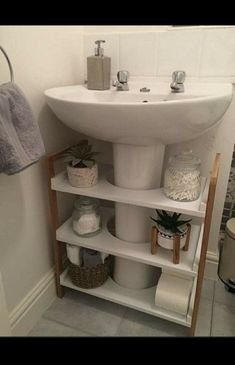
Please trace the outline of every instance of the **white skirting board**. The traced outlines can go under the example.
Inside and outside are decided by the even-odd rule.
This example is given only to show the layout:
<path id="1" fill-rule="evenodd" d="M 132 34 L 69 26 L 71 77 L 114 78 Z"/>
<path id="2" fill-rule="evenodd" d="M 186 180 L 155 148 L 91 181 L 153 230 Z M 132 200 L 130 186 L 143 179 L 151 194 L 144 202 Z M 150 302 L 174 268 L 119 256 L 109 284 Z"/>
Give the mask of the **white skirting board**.
<path id="1" fill-rule="evenodd" d="M 218 254 L 214 253 L 215 252 L 208 251 L 207 253 L 205 269 L 204 277 L 207 279 L 216 280 L 218 280 L 218 277 L 217 272 L 219 259 Z"/>
<path id="2" fill-rule="evenodd" d="M 36 285 L 22 300 L 13 310 L 10 314 L 10 324 L 13 337 L 14 336 L 27 336 L 30 331 L 35 325 L 42 315 L 51 304 L 56 297 L 56 293 L 54 271 L 53 267 Z"/>
<path id="3" fill-rule="evenodd" d="M 9 321 L 9 317 L 6 303 L 5 294 L 1 272 L 0 273 L 0 337 L 3 336 L 11 336 L 10 325 Z"/>

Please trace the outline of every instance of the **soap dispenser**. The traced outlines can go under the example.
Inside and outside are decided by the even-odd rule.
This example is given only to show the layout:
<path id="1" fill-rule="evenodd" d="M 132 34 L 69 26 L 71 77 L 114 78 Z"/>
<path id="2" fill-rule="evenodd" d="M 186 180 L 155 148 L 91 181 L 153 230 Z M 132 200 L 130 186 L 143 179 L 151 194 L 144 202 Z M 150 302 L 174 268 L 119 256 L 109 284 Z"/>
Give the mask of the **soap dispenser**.
<path id="1" fill-rule="evenodd" d="M 101 43 L 105 43 L 105 40 L 98 40 L 94 43 L 98 45 L 95 49 L 95 54 L 96 55 L 87 57 L 87 82 L 88 80 L 87 87 L 88 89 L 97 90 L 105 90 L 110 89 L 110 85 L 111 63 L 111 58 L 109 57 L 104 56 L 104 52 L 102 46 L 101 48 Z"/>

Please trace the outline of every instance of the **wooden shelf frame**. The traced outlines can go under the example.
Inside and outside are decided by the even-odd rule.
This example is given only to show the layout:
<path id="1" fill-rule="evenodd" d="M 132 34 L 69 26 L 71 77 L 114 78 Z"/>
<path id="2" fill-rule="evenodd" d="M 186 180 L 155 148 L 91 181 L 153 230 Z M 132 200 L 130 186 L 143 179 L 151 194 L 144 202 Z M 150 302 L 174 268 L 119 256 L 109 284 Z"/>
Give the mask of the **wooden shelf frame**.
<path id="1" fill-rule="evenodd" d="M 190 329 L 190 335 L 194 336 L 196 327 L 198 311 L 205 268 L 207 250 L 212 217 L 213 208 L 221 157 L 221 153 L 216 153 L 212 171 L 208 180 L 204 182 L 204 186 L 201 192 L 200 203 L 197 209 L 185 212 L 185 208 L 180 207 L 180 203 L 172 202 L 169 210 L 183 213 L 194 216 L 200 217 L 204 219 L 204 227 L 200 234 L 201 240 L 201 244 L 196 251 L 196 256 L 198 261 L 198 265 L 196 264 L 198 272 L 195 280 L 194 281 L 193 292 L 191 296 L 189 310 L 187 317 L 186 324 Z M 54 240 L 55 273 L 57 294 L 58 297 L 62 298 L 64 294 L 64 289 L 66 286 L 71 287 L 64 278 L 62 258 L 62 250 L 61 243 L 57 238 L 57 231 L 59 228 L 59 220 L 57 200 L 56 191 L 61 191 L 74 194 L 90 196 L 88 190 L 82 193 L 80 189 L 73 188 L 68 190 L 64 189 L 61 190 L 59 186 L 55 186 L 58 181 L 58 177 L 55 176 L 54 164 L 57 159 L 61 158 L 61 156 L 67 149 L 67 148 L 54 154 L 48 155 L 46 158 L 46 163 L 48 174 L 48 186 L 52 227 Z M 172 320 L 170 315 L 164 314 L 162 318 Z M 156 203 L 156 208 L 162 209 L 166 209 L 166 206 L 162 207 Z M 109 195 L 106 200 L 116 200 Z M 138 203 L 130 202 L 128 203 L 131 204 L 138 205 Z M 156 315 L 161 316 L 161 314 L 156 311 Z M 141 202 L 140 206 L 144 206 L 144 202 Z M 106 199 L 104 195 L 102 199 Z M 146 207 L 150 207 L 148 203 Z M 140 308 L 135 308 L 140 310 Z"/>

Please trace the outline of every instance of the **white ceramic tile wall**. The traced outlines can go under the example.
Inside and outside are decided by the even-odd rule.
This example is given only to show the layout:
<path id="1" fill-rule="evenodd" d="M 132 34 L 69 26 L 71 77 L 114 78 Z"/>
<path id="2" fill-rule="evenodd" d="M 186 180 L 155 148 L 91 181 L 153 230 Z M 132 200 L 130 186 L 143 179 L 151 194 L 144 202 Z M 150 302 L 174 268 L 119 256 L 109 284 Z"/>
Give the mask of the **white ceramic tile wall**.
<path id="1" fill-rule="evenodd" d="M 200 76 L 226 76 L 235 75 L 235 28 L 227 28 L 223 29 L 217 29 L 205 30 L 205 36 L 202 54 Z"/>
<path id="2" fill-rule="evenodd" d="M 173 71 L 179 69 L 184 69 L 189 77 L 206 77 L 219 79 L 223 82 L 225 77 L 232 81 L 235 81 L 235 27 L 206 27 L 202 26 L 198 27 L 175 28 L 171 27 L 153 27 L 151 31 L 142 30 L 141 25 L 125 32 L 121 28 L 119 33 L 118 28 L 106 27 L 106 32 L 101 33 L 98 26 L 90 33 L 85 30 L 84 37 L 84 56 L 86 57 L 94 53 L 94 41 L 102 38 L 106 40 L 105 49 L 105 54 L 111 57 L 112 69 L 112 76 L 115 76 L 118 69 L 127 69 L 133 77 L 147 76 L 156 77 L 170 77 Z M 85 67 L 85 78 L 86 76 L 86 65 Z"/>
<path id="3" fill-rule="evenodd" d="M 185 31 L 181 30 L 179 31 L 164 32 L 160 33 L 160 39 L 158 53 L 158 70 L 157 74 L 161 76 L 166 75 L 171 75 L 174 70 L 184 70 L 188 76 L 197 76 L 199 71 L 199 64 L 201 49 L 203 31 L 199 30 L 191 30 Z"/>
<path id="4" fill-rule="evenodd" d="M 158 33 L 154 33 L 143 33 L 121 34 L 120 37 L 119 50 L 119 54 L 120 64 L 119 62 L 120 69 L 125 69 L 129 71 L 132 76 L 138 76 L 140 75 L 145 76 L 149 76 L 156 75 L 156 50 L 158 42 Z"/>

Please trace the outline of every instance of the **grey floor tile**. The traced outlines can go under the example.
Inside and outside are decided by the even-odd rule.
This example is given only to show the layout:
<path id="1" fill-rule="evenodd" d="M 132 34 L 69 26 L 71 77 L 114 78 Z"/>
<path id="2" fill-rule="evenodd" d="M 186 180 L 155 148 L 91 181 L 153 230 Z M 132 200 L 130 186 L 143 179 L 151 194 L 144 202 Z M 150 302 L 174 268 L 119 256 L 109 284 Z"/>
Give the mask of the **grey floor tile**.
<path id="1" fill-rule="evenodd" d="M 224 284 L 219 280 L 218 280 L 215 285 L 215 302 L 222 304 L 233 306 L 235 306 L 235 294 L 232 293 L 227 291 L 225 288 Z"/>
<path id="2" fill-rule="evenodd" d="M 211 328 L 212 316 L 212 312 L 213 302 L 210 300 L 201 297 L 198 314 L 196 327 L 195 336 L 210 336 Z"/>
<path id="3" fill-rule="evenodd" d="M 184 336 L 182 337 L 188 336 L 188 329 L 185 327 L 144 313 L 136 310 L 128 309 L 118 329 L 116 336 L 148 336 Z"/>
<path id="4" fill-rule="evenodd" d="M 81 292 L 70 290 L 68 289 L 64 298 L 62 299 L 57 298 L 49 309 L 44 313 L 44 317 L 83 331 L 95 336 L 112 336 L 116 333 L 117 329 L 126 310 L 124 306 L 109 302 Z"/>
<path id="5" fill-rule="evenodd" d="M 217 303 L 214 303 L 213 313 L 212 326 L 212 336 L 235 336 L 235 307 Z"/>
<path id="6" fill-rule="evenodd" d="M 204 279 L 202 288 L 201 297 L 209 300 L 213 301 L 214 294 L 215 282 L 214 280 L 206 279 Z"/>
<path id="7" fill-rule="evenodd" d="M 28 335 L 28 337 L 47 337 L 51 336 L 58 337 L 83 337 L 88 336 L 88 334 L 82 331 L 73 329 L 73 328 L 62 325 L 54 321 L 48 320 L 44 318 L 41 318 L 33 329 Z"/>

